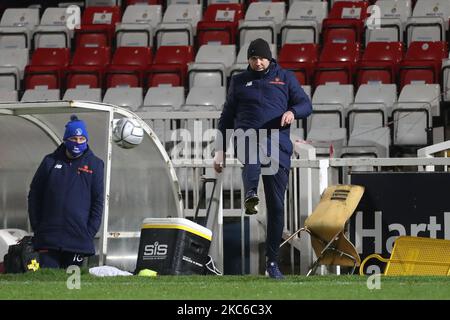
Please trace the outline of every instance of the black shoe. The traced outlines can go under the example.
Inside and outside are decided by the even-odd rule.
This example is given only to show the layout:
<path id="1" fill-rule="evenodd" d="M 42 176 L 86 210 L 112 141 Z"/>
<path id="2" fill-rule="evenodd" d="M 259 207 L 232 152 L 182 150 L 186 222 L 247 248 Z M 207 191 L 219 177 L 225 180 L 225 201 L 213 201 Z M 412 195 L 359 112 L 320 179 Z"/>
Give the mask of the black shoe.
<path id="1" fill-rule="evenodd" d="M 245 212 L 245 214 L 250 215 L 256 214 L 258 213 L 258 209 L 257 206 L 259 203 L 259 199 L 256 193 L 257 192 L 251 191 L 249 192 L 248 192 L 244 202 Z"/>

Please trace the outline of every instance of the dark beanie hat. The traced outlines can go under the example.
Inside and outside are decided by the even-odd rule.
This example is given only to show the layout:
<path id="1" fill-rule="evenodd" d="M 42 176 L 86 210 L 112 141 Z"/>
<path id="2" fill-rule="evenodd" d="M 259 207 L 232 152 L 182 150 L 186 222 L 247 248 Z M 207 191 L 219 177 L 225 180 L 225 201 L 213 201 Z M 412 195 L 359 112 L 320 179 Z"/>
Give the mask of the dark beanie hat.
<path id="1" fill-rule="evenodd" d="M 88 140 L 89 138 L 87 130 L 84 121 L 78 119 L 77 115 L 72 115 L 69 122 L 67 123 L 65 127 L 66 127 L 63 139 L 64 140 L 74 136 L 83 136 Z"/>
<path id="2" fill-rule="evenodd" d="M 269 60 L 273 59 L 272 58 L 272 54 L 269 45 L 264 39 L 260 38 L 253 40 L 250 44 L 248 48 L 247 54 L 247 58 L 249 59 L 254 56 L 265 58 Z"/>

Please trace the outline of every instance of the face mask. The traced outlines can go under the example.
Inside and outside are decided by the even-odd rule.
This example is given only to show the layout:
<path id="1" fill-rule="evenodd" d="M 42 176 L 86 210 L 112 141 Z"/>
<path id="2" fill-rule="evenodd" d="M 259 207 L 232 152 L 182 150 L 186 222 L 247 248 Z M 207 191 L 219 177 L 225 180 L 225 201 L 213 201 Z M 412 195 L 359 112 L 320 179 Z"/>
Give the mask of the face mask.
<path id="1" fill-rule="evenodd" d="M 71 156 L 76 157 L 80 156 L 87 148 L 87 142 L 84 142 L 80 144 L 77 143 L 72 141 L 67 140 L 65 141 L 64 141 L 66 148 L 71 155 Z"/>

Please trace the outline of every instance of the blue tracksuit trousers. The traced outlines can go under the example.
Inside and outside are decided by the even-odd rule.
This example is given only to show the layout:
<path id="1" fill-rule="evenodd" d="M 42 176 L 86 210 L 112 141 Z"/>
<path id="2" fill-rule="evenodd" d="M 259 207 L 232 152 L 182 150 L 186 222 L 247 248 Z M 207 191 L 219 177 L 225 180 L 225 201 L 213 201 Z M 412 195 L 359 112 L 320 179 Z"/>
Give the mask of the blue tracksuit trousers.
<path id="1" fill-rule="evenodd" d="M 272 175 L 262 175 L 265 195 L 266 199 L 267 215 L 267 221 L 266 254 L 268 261 L 278 261 L 279 246 L 281 242 L 284 225 L 284 203 L 285 193 L 289 178 L 289 170 L 280 166 L 276 174 Z M 250 190 L 257 191 L 261 168 L 261 164 L 245 164 L 242 171 L 242 176 L 245 194 Z"/>
<path id="2" fill-rule="evenodd" d="M 42 268 L 60 268 L 67 269 L 71 265 L 82 266 L 84 259 L 84 255 L 71 252 L 51 249 L 44 249 L 39 251 L 40 264 Z"/>

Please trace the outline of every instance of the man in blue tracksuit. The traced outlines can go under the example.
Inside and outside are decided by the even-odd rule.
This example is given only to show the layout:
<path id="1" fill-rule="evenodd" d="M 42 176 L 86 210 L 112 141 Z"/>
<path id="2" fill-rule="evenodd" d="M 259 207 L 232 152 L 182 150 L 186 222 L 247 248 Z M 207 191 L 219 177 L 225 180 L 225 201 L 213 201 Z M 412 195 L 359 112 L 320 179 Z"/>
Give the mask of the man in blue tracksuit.
<path id="1" fill-rule="evenodd" d="M 218 128 L 220 133 L 216 140 L 216 155 L 214 161 L 214 168 L 219 174 L 222 170 L 224 157 L 229 135 L 229 129 L 234 129 L 234 135 L 238 137 L 235 146 L 239 160 L 244 164 L 242 173 L 245 195 L 244 205 L 246 214 L 256 214 L 259 201 L 257 193 L 259 178 L 262 173 L 268 215 L 267 220 L 267 229 L 266 252 L 267 259 L 266 274 L 272 278 L 279 279 L 284 278 L 278 267 L 278 256 L 284 225 L 284 198 L 290 170 L 290 159 L 293 151 L 293 147 L 290 139 L 290 126 L 295 119 L 305 118 L 311 114 L 312 110 L 311 101 L 303 90 L 292 72 L 282 69 L 272 57 L 268 43 L 262 39 L 256 39 L 250 43 L 247 54 L 249 65 L 246 71 L 232 77 L 223 111 L 219 120 Z M 255 150 L 254 145 L 259 146 Z"/>
<path id="2" fill-rule="evenodd" d="M 89 139 L 88 133 L 84 122 L 73 115 L 66 126 L 63 142 L 53 153 L 45 156 L 33 178 L 30 188 L 28 199 L 28 208 L 30 221 L 34 236 L 33 240 L 35 249 L 39 251 L 40 265 L 44 268 L 66 268 L 71 265 L 81 265 L 85 256 L 95 255 L 94 237 L 98 231 L 101 223 L 104 203 L 104 162 L 93 154 L 87 143 Z"/>

